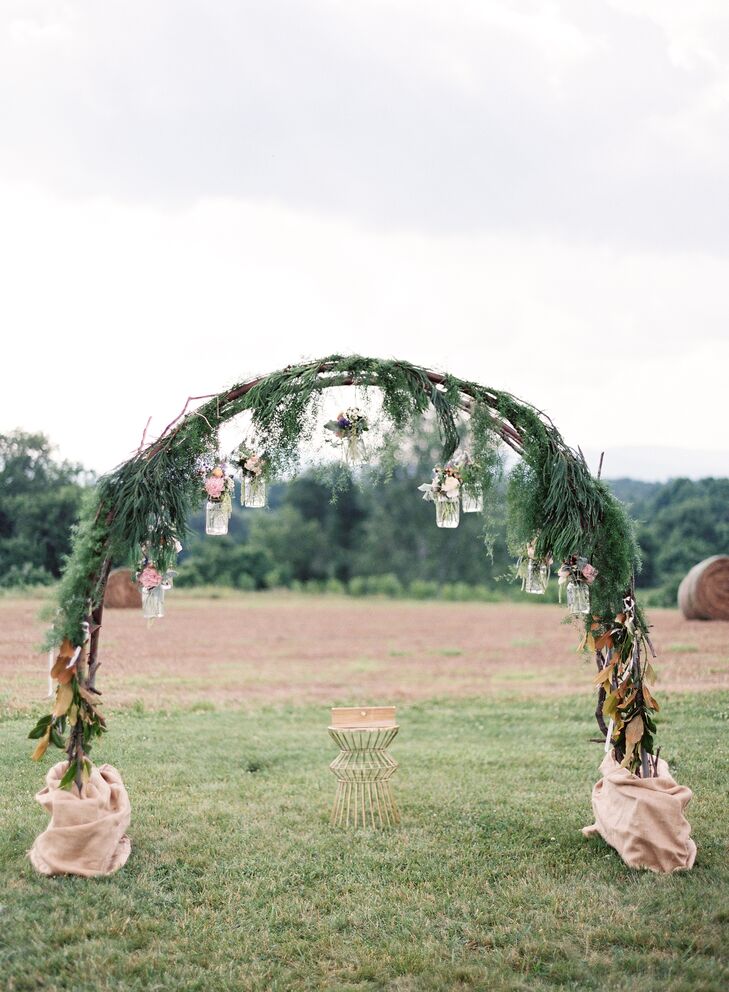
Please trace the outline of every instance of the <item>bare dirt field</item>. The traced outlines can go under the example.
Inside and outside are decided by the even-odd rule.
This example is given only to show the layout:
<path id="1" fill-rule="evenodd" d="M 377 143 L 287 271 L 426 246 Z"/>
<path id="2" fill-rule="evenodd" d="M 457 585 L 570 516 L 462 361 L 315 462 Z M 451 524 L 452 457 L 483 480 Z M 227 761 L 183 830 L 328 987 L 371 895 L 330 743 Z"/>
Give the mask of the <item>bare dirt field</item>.
<path id="1" fill-rule="evenodd" d="M 592 693 L 592 658 L 575 652 L 581 631 L 563 623 L 564 608 L 543 605 L 410 602 L 275 594 L 243 594 L 217 599 L 201 599 L 174 592 L 167 597 L 167 617 L 148 624 L 137 610 L 106 610 L 99 681 L 108 709 L 141 702 L 148 709 L 211 704 L 251 705 L 321 701 L 331 703 L 393 702 L 446 696 L 507 695 L 529 696 L 568 691 Z M 729 687 L 729 623 L 686 622 L 676 610 L 652 610 L 649 617 L 659 658 L 657 693 Z M 38 600 L 0 599 L 0 711 L 36 709 L 47 692 L 47 656 L 36 651 L 45 627 L 37 618 Z"/>

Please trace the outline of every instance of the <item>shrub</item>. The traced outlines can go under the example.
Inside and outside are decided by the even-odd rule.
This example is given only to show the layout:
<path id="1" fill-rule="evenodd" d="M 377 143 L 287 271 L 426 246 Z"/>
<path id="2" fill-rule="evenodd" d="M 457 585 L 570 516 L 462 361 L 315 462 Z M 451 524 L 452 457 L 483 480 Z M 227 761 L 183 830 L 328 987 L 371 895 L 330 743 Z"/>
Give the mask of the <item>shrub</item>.
<path id="1" fill-rule="evenodd" d="M 367 591 L 367 583 L 365 578 L 356 576 L 349 580 L 348 589 L 349 594 L 357 597 L 366 595 Z"/>
<path id="2" fill-rule="evenodd" d="M 433 599 L 438 597 L 438 584 L 432 581 L 416 579 L 411 582 L 409 588 L 409 594 L 412 598 L 419 599 Z"/>

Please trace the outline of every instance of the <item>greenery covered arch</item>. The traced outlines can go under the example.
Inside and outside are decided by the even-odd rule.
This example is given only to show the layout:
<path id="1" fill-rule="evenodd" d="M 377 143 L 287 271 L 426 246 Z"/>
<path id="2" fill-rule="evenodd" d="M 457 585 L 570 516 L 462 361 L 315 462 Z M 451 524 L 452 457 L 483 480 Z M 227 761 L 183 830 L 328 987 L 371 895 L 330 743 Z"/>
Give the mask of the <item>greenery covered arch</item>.
<path id="1" fill-rule="evenodd" d="M 498 449 L 504 444 L 520 456 L 507 481 L 510 544 L 514 552 L 542 562 L 562 562 L 563 577 L 577 561 L 588 561 L 594 578 L 582 644 L 596 653 L 599 690 L 597 718 L 604 733 L 609 734 L 616 758 L 641 775 L 654 773 L 652 709 L 657 708 L 647 685 L 651 672 L 646 621 L 635 603 L 634 577 L 640 563 L 631 519 L 606 485 L 592 475 L 581 452 L 570 449 L 547 415 L 506 392 L 400 361 L 335 355 L 293 366 L 244 382 L 213 396 L 190 398 L 179 416 L 153 441 L 97 483 L 88 493 L 60 587 L 58 607 L 47 642 L 57 653 L 53 673 L 58 682 L 53 713 L 41 719 L 30 735 L 39 741 L 34 756 L 40 758 L 50 743 L 65 749 L 69 763 L 63 786 L 80 785 L 90 769 L 89 753 L 94 739 L 105 730 L 96 687 L 104 591 L 112 563 L 150 558 L 161 571 L 172 567 L 190 515 L 204 497 L 200 467 L 216 457 L 219 426 L 247 410 L 270 472 L 296 469 L 300 443 L 311 436 L 321 393 L 331 387 L 354 386 L 380 390 L 383 416 L 400 433 L 429 410 L 435 415 L 442 439 L 444 461 L 452 457 L 467 429 L 470 453 L 479 487 L 487 497 L 502 469 Z M 205 401 L 188 412 L 193 400 Z"/>

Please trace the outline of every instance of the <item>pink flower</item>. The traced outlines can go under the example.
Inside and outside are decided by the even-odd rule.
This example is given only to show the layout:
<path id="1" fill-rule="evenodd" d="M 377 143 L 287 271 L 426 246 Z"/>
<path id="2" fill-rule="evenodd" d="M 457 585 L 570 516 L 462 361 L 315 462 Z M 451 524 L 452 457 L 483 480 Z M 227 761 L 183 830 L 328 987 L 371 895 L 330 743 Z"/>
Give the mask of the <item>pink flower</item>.
<path id="1" fill-rule="evenodd" d="M 151 589 L 159 586 L 162 582 L 162 574 L 152 565 L 147 565 L 140 574 L 139 581 L 144 589 Z"/>
<path id="2" fill-rule="evenodd" d="M 582 576 L 585 581 L 590 586 L 594 581 L 598 574 L 598 571 L 589 563 L 582 567 Z"/>
<path id="3" fill-rule="evenodd" d="M 210 476 L 205 480 L 204 487 L 206 492 L 211 499 L 219 499 L 221 496 L 225 487 L 226 481 L 224 476 Z"/>

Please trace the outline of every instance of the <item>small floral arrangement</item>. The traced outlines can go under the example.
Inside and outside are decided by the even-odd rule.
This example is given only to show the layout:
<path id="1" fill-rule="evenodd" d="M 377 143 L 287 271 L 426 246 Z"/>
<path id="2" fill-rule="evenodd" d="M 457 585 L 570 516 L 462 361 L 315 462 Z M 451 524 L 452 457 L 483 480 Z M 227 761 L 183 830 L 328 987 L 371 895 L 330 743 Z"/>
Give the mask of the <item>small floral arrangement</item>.
<path id="1" fill-rule="evenodd" d="M 139 583 L 143 589 L 148 590 L 155 588 L 161 585 L 163 581 L 163 576 L 154 565 L 147 563 L 142 569 L 138 576 Z"/>
<path id="2" fill-rule="evenodd" d="M 204 484 L 204 490 L 210 503 L 221 504 L 221 507 L 227 511 L 229 516 L 232 512 L 232 494 L 234 485 L 234 481 L 232 477 L 226 477 L 223 465 L 217 465 L 205 479 Z"/>
<path id="3" fill-rule="evenodd" d="M 591 585 L 599 573 L 589 562 L 585 557 L 574 555 L 564 560 L 558 572 L 559 584 L 563 585 L 570 581 L 577 583 L 581 582 Z"/>
<path id="4" fill-rule="evenodd" d="M 242 444 L 237 450 L 233 460 L 244 476 L 252 479 L 260 477 L 264 472 L 266 465 L 266 460 L 246 444 Z"/>
<path id="5" fill-rule="evenodd" d="M 334 433 L 337 440 L 345 440 L 359 436 L 369 429 L 367 418 L 363 411 L 356 407 L 349 407 L 344 411 L 339 413 L 336 418 L 325 423 L 324 428 Z"/>
<path id="6" fill-rule="evenodd" d="M 423 484 L 417 488 L 423 493 L 423 500 L 437 502 L 444 501 L 458 501 L 460 494 L 462 479 L 459 466 L 453 463 L 448 463 L 444 466 L 436 465 L 433 470 L 433 481 L 428 484 Z"/>
<path id="7" fill-rule="evenodd" d="M 141 562 L 136 575 L 136 580 L 141 588 L 143 616 L 149 620 L 164 617 L 164 600 L 165 592 L 172 588 L 176 572 L 170 569 L 162 573 L 150 558 L 145 555 Z"/>
<path id="8" fill-rule="evenodd" d="M 224 493 L 227 487 L 227 481 L 222 466 L 216 466 L 205 480 L 204 485 L 205 492 L 210 500 L 214 502 L 220 502 L 223 498 Z"/>
<path id="9" fill-rule="evenodd" d="M 142 563 L 137 573 L 136 579 L 143 590 L 148 592 L 161 587 L 165 591 L 171 589 L 176 572 L 169 569 L 163 574 L 159 570 L 148 558 L 145 558 Z"/>

